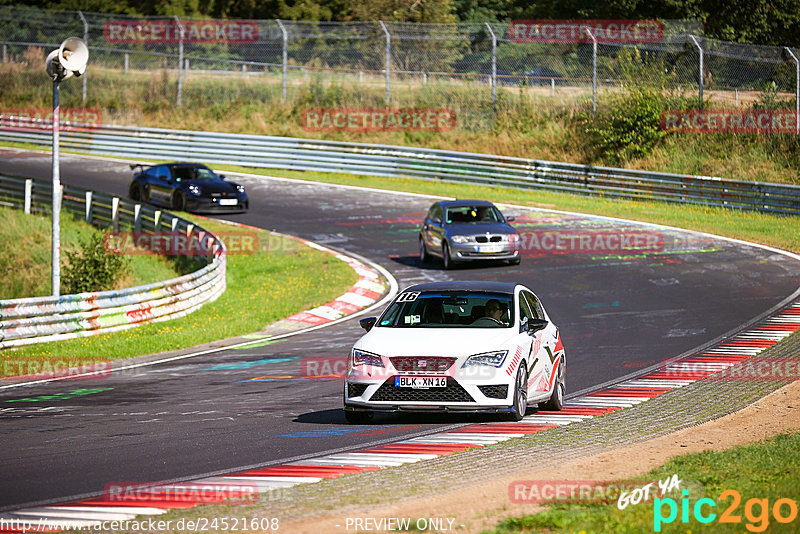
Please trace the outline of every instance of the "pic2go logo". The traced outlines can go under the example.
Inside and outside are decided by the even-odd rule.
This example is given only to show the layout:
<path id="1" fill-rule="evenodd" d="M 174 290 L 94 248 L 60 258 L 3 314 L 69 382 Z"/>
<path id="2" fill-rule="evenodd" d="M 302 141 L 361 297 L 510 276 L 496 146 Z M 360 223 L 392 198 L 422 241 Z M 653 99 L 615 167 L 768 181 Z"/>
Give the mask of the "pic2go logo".
<path id="1" fill-rule="evenodd" d="M 788 524 L 795 520 L 798 514 L 797 502 L 788 498 L 780 498 L 776 500 L 770 509 L 769 499 L 750 498 L 744 505 L 744 515 L 748 522 L 744 527 L 751 532 L 763 532 L 769 527 L 770 511 L 776 522 L 783 524 Z M 683 497 L 680 502 L 681 523 L 688 523 L 690 518 L 690 509 L 695 520 L 703 524 L 711 523 L 717 519 L 717 515 L 710 510 L 717 506 L 717 502 L 709 498 L 702 498 L 698 500 L 691 507 L 688 496 L 690 491 L 682 490 Z M 670 524 L 677 519 L 679 508 L 678 504 L 673 498 L 655 498 L 653 505 L 654 512 L 653 519 L 654 532 L 661 532 L 663 524 Z M 720 501 L 731 498 L 732 502 L 719 517 L 718 523 L 733 523 L 738 524 L 742 522 L 741 516 L 736 513 L 741 501 L 741 495 L 737 490 L 724 490 L 720 495 Z M 665 517 L 665 506 L 668 511 Z"/>

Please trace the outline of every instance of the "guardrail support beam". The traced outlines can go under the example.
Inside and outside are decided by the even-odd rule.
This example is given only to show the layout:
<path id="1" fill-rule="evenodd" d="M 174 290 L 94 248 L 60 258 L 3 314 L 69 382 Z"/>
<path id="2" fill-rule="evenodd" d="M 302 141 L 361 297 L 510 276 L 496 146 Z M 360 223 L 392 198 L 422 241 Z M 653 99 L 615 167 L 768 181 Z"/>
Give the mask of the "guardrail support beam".
<path id="1" fill-rule="evenodd" d="M 119 232 L 119 201 L 120 201 L 119 197 L 113 197 L 112 200 L 112 215 L 111 213 L 113 232 Z"/>
<path id="2" fill-rule="evenodd" d="M 162 211 L 160 210 L 155 210 L 154 213 L 154 231 L 159 233 L 161 224 L 162 216 Z"/>
<path id="3" fill-rule="evenodd" d="M 91 225 L 93 221 L 93 196 L 92 191 L 86 191 L 85 196 L 85 221 Z"/>
<path id="4" fill-rule="evenodd" d="M 141 232 L 142 225 L 141 224 L 141 204 L 134 204 L 134 232 Z"/>
<path id="5" fill-rule="evenodd" d="M 24 213 L 30 214 L 31 210 L 32 190 L 32 179 L 25 179 L 24 206 Z"/>

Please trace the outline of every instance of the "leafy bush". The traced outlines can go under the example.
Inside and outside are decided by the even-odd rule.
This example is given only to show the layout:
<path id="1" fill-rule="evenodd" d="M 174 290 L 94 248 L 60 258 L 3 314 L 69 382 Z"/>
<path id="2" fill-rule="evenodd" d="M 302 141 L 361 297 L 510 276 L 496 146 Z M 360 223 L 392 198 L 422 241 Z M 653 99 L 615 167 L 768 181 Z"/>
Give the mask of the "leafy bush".
<path id="1" fill-rule="evenodd" d="M 666 134 L 660 124 L 660 117 L 663 110 L 667 108 L 667 103 L 662 95 L 654 91 L 637 89 L 607 103 L 599 111 L 594 121 L 589 114 L 583 117 L 584 131 L 590 136 L 590 142 L 594 147 L 595 157 L 616 165 L 627 160 L 647 156 Z"/>
<path id="2" fill-rule="evenodd" d="M 80 248 L 72 252 L 66 252 L 67 265 L 65 266 L 62 278 L 62 292 L 66 294 L 110 290 L 127 275 L 130 262 L 129 258 L 120 255 L 110 254 L 105 251 L 103 242 L 104 238 L 102 233 L 93 231 L 88 240 L 82 240 Z"/>

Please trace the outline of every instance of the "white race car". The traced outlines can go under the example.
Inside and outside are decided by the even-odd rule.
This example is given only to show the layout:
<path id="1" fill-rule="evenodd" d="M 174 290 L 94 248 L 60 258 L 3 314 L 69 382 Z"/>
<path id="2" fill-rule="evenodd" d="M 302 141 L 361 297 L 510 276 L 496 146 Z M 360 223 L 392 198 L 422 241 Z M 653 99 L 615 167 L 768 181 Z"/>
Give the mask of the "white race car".
<path id="1" fill-rule="evenodd" d="M 419 284 L 402 291 L 378 318 L 370 317 L 359 321 L 367 333 L 358 340 L 351 351 L 344 388 L 344 407 L 347 420 L 352 423 L 367 423 L 376 411 L 499 412 L 519 421 L 524 415 L 528 404 L 538 402 L 541 409 L 561 410 L 565 391 L 565 354 L 558 330 L 532 291 L 522 285 L 509 283 L 452 281 Z"/>

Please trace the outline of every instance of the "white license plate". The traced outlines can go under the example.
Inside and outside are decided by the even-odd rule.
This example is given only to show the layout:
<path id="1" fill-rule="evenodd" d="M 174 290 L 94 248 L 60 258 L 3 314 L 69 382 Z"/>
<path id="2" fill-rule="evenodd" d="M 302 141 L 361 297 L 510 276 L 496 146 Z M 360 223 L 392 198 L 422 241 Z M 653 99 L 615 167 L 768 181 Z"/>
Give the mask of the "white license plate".
<path id="1" fill-rule="evenodd" d="M 497 253 L 502 251 L 504 246 L 500 245 L 486 245 L 484 246 L 480 246 L 479 248 L 479 252 L 482 253 Z"/>
<path id="2" fill-rule="evenodd" d="M 416 389 L 443 388 L 447 386 L 447 377 L 417 377 L 397 376 L 395 379 L 395 387 L 411 388 Z"/>
<path id="3" fill-rule="evenodd" d="M 224 206 L 232 206 L 237 205 L 238 201 L 237 199 L 219 199 L 219 205 Z"/>

